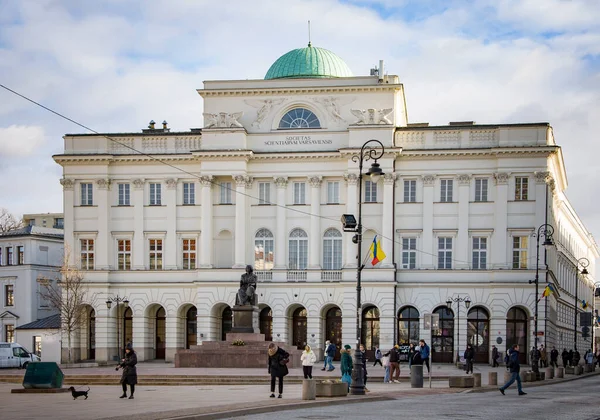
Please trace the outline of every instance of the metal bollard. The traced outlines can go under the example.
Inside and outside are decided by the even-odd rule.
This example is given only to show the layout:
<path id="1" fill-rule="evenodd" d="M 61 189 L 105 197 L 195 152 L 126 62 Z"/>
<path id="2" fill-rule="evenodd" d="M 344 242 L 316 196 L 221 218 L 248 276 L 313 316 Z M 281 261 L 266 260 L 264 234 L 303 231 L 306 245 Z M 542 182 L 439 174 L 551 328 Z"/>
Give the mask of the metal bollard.
<path id="1" fill-rule="evenodd" d="M 488 385 L 498 385 L 497 381 L 498 377 L 497 372 L 493 371 L 494 372 L 488 372 Z"/>
<path id="2" fill-rule="evenodd" d="M 423 365 L 418 364 L 415 364 L 411 365 L 410 377 L 411 381 L 411 388 L 423 388 Z"/>

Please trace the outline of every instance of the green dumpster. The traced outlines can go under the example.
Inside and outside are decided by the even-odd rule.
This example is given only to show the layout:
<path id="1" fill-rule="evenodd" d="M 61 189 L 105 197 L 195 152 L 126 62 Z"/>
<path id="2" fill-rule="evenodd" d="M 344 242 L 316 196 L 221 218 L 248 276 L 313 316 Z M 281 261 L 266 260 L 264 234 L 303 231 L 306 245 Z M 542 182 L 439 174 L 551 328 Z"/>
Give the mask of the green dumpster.
<path id="1" fill-rule="evenodd" d="M 44 389 L 61 388 L 63 383 L 64 375 L 57 363 L 53 362 L 31 362 L 33 363 L 28 363 L 26 372 L 23 381 L 23 387 L 27 389 Z"/>

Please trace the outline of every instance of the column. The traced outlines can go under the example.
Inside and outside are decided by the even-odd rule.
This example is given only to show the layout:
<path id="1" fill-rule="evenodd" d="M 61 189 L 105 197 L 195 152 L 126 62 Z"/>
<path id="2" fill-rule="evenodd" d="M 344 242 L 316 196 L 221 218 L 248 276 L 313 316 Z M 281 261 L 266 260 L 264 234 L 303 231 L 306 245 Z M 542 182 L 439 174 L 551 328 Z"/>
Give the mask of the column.
<path id="1" fill-rule="evenodd" d="M 317 357 L 317 360 L 323 360 L 323 344 L 325 340 L 321 338 L 325 335 L 321 327 L 322 323 L 322 319 L 320 315 L 315 315 L 309 311 L 307 318 L 307 341 L 310 346 Z"/>
<path id="2" fill-rule="evenodd" d="M 108 220 L 110 204 L 110 199 L 109 194 L 111 182 L 110 179 L 98 179 L 96 182 L 97 187 L 96 196 L 94 202 L 97 206 L 98 230 L 95 247 L 95 269 L 102 270 L 109 270 L 109 248 L 108 244 L 109 238 Z"/>
<path id="3" fill-rule="evenodd" d="M 320 224 L 320 210 L 321 192 L 322 176 L 312 176 L 308 178 L 311 189 L 311 208 L 309 240 L 309 269 L 321 269 L 320 260 L 321 239 Z"/>
<path id="4" fill-rule="evenodd" d="M 347 191 L 346 214 L 353 214 L 358 219 L 358 215 L 357 208 L 358 204 L 357 191 L 358 175 L 354 173 L 348 173 L 344 175 L 347 185 Z M 357 268 L 357 246 L 352 241 L 353 233 L 343 235 L 345 243 L 345 251 L 343 255 L 344 261 L 344 268 Z"/>
<path id="5" fill-rule="evenodd" d="M 275 235 L 275 262 L 274 269 L 286 269 L 287 265 L 285 256 L 286 226 L 286 192 L 288 181 L 288 177 L 274 177 L 277 193 L 277 201 L 276 225 L 277 227 Z"/>
<path id="6" fill-rule="evenodd" d="M 170 270 L 176 270 L 178 266 L 177 259 L 177 222 L 177 179 L 168 179 L 166 182 L 166 191 L 165 198 L 167 209 L 165 248 L 165 269 Z"/>
<path id="7" fill-rule="evenodd" d="M 201 188 L 201 246 L 199 251 L 200 259 L 200 268 L 212 268 L 213 238 L 213 213 L 212 192 L 213 176 L 205 175 L 200 178 Z"/>
<path id="8" fill-rule="evenodd" d="M 185 339 L 185 332 L 181 338 L 178 333 L 182 330 L 182 325 L 184 329 L 186 325 L 185 318 L 181 319 L 178 317 L 176 313 L 170 314 L 167 313 L 165 323 L 165 344 L 166 348 L 165 353 L 165 361 L 172 362 L 174 361 L 177 350 L 186 347 L 183 343 Z"/>
<path id="9" fill-rule="evenodd" d="M 385 173 L 383 179 L 384 183 L 383 198 L 382 221 L 382 226 L 381 230 L 382 234 L 381 241 L 381 246 L 387 258 L 382 262 L 381 268 L 394 268 L 394 234 L 393 225 L 394 203 L 394 187 L 396 178 L 397 178 L 395 173 Z"/>
<path id="10" fill-rule="evenodd" d="M 64 230 L 64 241 L 66 246 L 71 248 L 69 264 L 75 264 L 75 253 L 74 224 L 74 188 L 75 182 L 71 179 L 63 178 L 59 181 L 63 187 Z"/>
<path id="11" fill-rule="evenodd" d="M 495 199 L 495 222 L 494 231 L 492 239 L 492 246 L 491 253 L 492 269 L 508 269 L 510 266 L 508 262 L 510 259 L 507 250 L 507 230 L 508 208 L 508 187 L 509 173 L 495 173 L 496 190 Z"/>
<path id="12" fill-rule="evenodd" d="M 134 226 L 132 265 L 133 270 L 145 270 L 145 265 L 144 226 L 144 189 L 145 181 L 142 179 L 136 179 L 132 181 L 133 187 L 134 219 Z"/>
<path id="13" fill-rule="evenodd" d="M 546 195 L 547 181 L 550 176 L 550 173 L 546 171 L 539 172 L 535 172 L 535 197 L 534 195 L 535 203 L 535 225 L 536 229 L 541 225 L 545 223 Z M 541 252 L 540 255 L 541 256 L 540 261 L 543 265 L 543 252 Z M 540 243 L 543 243 L 543 239 L 542 239 Z"/>
<path id="14" fill-rule="evenodd" d="M 244 268 L 246 264 L 245 256 L 246 258 L 247 241 L 246 236 L 247 230 L 246 219 L 247 209 L 246 190 L 251 186 L 253 178 L 245 175 L 235 175 L 234 179 L 236 183 L 235 224 L 235 259 L 233 268 Z"/>
<path id="15" fill-rule="evenodd" d="M 433 207 L 434 197 L 435 175 L 425 175 L 422 177 L 423 183 L 423 217 L 422 221 L 423 231 L 422 239 L 423 244 L 422 249 L 424 252 L 422 255 L 422 269 L 431 269 L 435 268 L 434 260 L 432 254 L 436 254 L 436 250 L 433 249 Z"/>
<path id="16" fill-rule="evenodd" d="M 456 257 L 456 261 L 454 265 L 455 269 L 467 269 L 470 267 L 469 262 L 469 250 L 471 249 L 469 245 L 469 203 L 470 191 L 471 175 L 465 174 L 458 175 L 459 190 L 458 188 L 458 228 L 457 243 L 455 248 Z"/>

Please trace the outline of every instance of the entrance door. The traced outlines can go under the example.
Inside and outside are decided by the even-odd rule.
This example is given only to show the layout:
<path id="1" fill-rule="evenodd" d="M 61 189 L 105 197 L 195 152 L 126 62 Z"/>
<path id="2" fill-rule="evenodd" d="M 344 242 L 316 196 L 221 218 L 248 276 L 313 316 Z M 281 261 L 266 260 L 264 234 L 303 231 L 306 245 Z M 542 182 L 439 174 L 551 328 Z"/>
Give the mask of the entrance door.
<path id="1" fill-rule="evenodd" d="M 221 327 L 222 335 L 221 339 L 222 341 L 226 341 L 226 334 L 230 332 L 232 328 L 233 324 L 233 316 L 232 309 L 228 306 L 223 309 L 222 316 L 222 323 Z"/>
<path id="2" fill-rule="evenodd" d="M 260 333 L 265 335 L 265 341 L 270 342 L 272 341 L 272 312 L 271 308 L 267 306 L 261 310 L 259 319 L 260 329 Z"/>
<path id="3" fill-rule="evenodd" d="M 375 360 L 375 348 L 379 346 L 380 328 L 380 316 L 378 308 L 371 306 L 364 309 L 362 315 L 361 338 L 361 342 L 365 347 L 367 360 L 368 358 L 371 362 Z"/>
<path id="4" fill-rule="evenodd" d="M 293 314 L 293 345 L 298 349 L 303 350 L 307 342 L 307 312 L 305 308 L 302 307 L 295 310 Z"/>
<path id="5" fill-rule="evenodd" d="M 192 346 L 197 344 L 197 307 L 192 307 L 187 311 L 186 318 L 186 349 L 188 349 Z"/>
<path id="6" fill-rule="evenodd" d="M 336 307 L 329 309 L 326 315 L 326 340 L 328 340 L 336 345 L 336 353 L 333 360 L 340 360 L 340 350 L 342 347 L 342 313 L 340 309 Z"/>
<path id="7" fill-rule="evenodd" d="M 468 314 L 468 321 L 467 342 L 472 345 L 475 351 L 475 355 L 474 362 L 479 363 L 489 363 L 489 316 L 487 310 L 481 307 L 473 307 Z M 465 349 L 459 349 L 459 351 L 463 351 Z"/>
<path id="8" fill-rule="evenodd" d="M 507 349 L 512 347 L 514 344 L 518 344 L 521 350 L 519 356 L 520 363 L 525 364 L 527 363 L 527 331 L 527 315 L 524 310 L 517 308 L 511 308 L 508 312 L 506 326 L 506 343 Z"/>
<path id="9" fill-rule="evenodd" d="M 166 314 L 164 308 L 160 307 L 156 313 L 155 330 L 155 359 L 165 360 L 166 336 Z"/>
<path id="10" fill-rule="evenodd" d="M 439 315 L 439 329 L 432 330 L 432 344 L 431 348 L 432 352 L 431 356 L 434 363 L 452 363 L 454 359 L 453 357 L 454 345 L 454 314 L 452 310 L 444 306 L 436 309 L 433 313 Z"/>
<path id="11" fill-rule="evenodd" d="M 123 322 L 123 333 L 122 340 L 123 340 L 121 348 L 124 349 L 128 343 L 133 343 L 132 338 L 132 308 L 127 308 L 124 313 Z"/>
<path id="12" fill-rule="evenodd" d="M 95 360 L 95 310 L 91 309 L 89 316 L 88 335 L 88 359 Z"/>

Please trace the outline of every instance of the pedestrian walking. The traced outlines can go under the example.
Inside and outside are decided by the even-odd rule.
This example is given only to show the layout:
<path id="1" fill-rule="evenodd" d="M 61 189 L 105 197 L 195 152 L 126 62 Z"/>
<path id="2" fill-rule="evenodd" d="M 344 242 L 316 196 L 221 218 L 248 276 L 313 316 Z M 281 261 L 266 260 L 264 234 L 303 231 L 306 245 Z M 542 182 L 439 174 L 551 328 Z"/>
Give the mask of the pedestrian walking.
<path id="1" fill-rule="evenodd" d="M 383 366 L 385 370 L 384 379 L 383 383 L 390 383 L 390 363 L 389 356 L 383 356 L 382 359 Z"/>
<path id="2" fill-rule="evenodd" d="M 384 355 L 389 357 L 390 371 L 390 382 L 395 383 L 399 383 L 400 368 L 399 365 L 399 347 L 397 344 Z"/>
<path id="3" fill-rule="evenodd" d="M 411 342 L 409 345 L 408 356 L 408 358 L 409 372 L 412 365 L 412 363 L 415 351 L 416 351 L 414 343 Z"/>
<path id="4" fill-rule="evenodd" d="M 592 366 L 594 363 L 594 354 L 592 350 L 590 348 L 586 353 L 584 357 L 584 359 L 587 365 Z"/>
<path id="5" fill-rule="evenodd" d="M 574 353 L 573 351 L 573 355 L 572 362 L 573 366 L 578 366 L 581 358 L 581 356 L 577 349 L 575 349 Z"/>
<path id="6" fill-rule="evenodd" d="M 558 368 L 558 364 L 557 362 L 559 354 L 557 349 L 553 346 L 553 347 L 550 353 L 550 366 L 553 367 Z"/>
<path id="7" fill-rule="evenodd" d="M 381 351 L 379 348 L 379 346 L 376 346 L 375 355 L 375 361 L 373 365 L 374 366 L 376 366 L 378 363 L 380 366 L 384 366 L 382 364 L 382 358 L 383 356 Z"/>
<path id="8" fill-rule="evenodd" d="M 270 397 L 275 399 L 275 385 L 277 377 L 278 379 L 278 388 L 279 394 L 277 398 L 282 398 L 283 388 L 283 379 L 289 372 L 287 365 L 289 362 L 289 353 L 279 347 L 274 343 L 270 343 L 268 347 L 268 372 L 271 376 L 271 382 L 270 387 L 271 393 Z"/>
<path id="9" fill-rule="evenodd" d="M 539 351 L 540 353 L 540 358 L 541 366 L 544 367 L 548 367 L 547 356 L 546 348 L 541 343 Z"/>
<path id="10" fill-rule="evenodd" d="M 323 357 L 324 361 L 323 368 L 320 370 L 325 371 L 327 368 L 327 361 L 328 363 L 327 356 L 327 352 L 330 342 L 329 340 L 326 340 L 324 348 Z"/>
<path id="11" fill-rule="evenodd" d="M 122 369 L 122 375 L 120 381 L 122 387 L 123 393 L 119 398 L 127 398 L 127 384 L 130 388 L 130 394 L 129 399 L 134 399 L 135 386 L 137 383 L 137 371 L 136 367 L 137 361 L 137 356 L 130 343 L 128 343 L 125 348 L 125 357 L 121 361 L 115 370 Z"/>
<path id="12" fill-rule="evenodd" d="M 574 358 L 573 360 L 574 353 L 572 349 L 570 349 L 568 355 L 568 360 L 569 366 L 574 366 Z"/>
<path id="13" fill-rule="evenodd" d="M 430 370 L 429 362 L 430 352 L 430 348 L 426 343 L 424 339 L 420 339 L 420 354 L 422 361 L 427 367 L 428 373 Z"/>
<path id="14" fill-rule="evenodd" d="M 316 356 L 309 345 L 306 345 L 304 350 L 301 356 L 301 360 L 303 368 L 304 379 L 312 379 L 312 372 L 313 366 L 316 361 Z"/>
<path id="15" fill-rule="evenodd" d="M 499 361 L 498 363 L 499 356 L 499 352 L 496 346 L 494 344 L 492 347 L 492 360 L 493 366 L 494 368 L 499 366 Z"/>
<path id="16" fill-rule="evenodd" d="M 370 392 L 368 388 L 366 387 L 368 378 L 367 365 L 368 360 L 366 357 L 366 350 L 364 345 L 360 344 L 359 348 L 361 353 L 360 356 L 362 358 L 363 374 L 363 378 L 364 388 L 365 392 Z"/>
<path id="17" fill-rule="evenodd" d="M 527 395 L 522 389 L 522 385 L 520 375 L 519 349 L 519 344 L 513 344 L 509 357 L 509 367 L 511 374 L 511 378 L 498 390 L 505 396 L 505 390 L 516 381 L 517 383 L 518 395 Z"/>
<path id="18" fill-rule="evenodd" d="M 563 367 L 567 368 L 569 361 L 569 352 L 568 352 L 565 347 L 561 355 L 563 363 Z"/>
<path id="19" fill-rule="evenodd" d="M 327 367 L 327 371 L 333 371 L 335 368 L 332 363 L 336 353 L 336 345 L 328 340 L 326 343 L 327 345 L 325 351 L 325 362 L 324 367 L 320 370 L 324 371 Z"/>
<path id="20" fill-rule="evenodd" d="M 348 391 L 352 380 L 351 376 L 353 368 L 353 363 L 351 355 L 351 346 L 347 344 L 341 351 L 341 360 L 340 369 L 342 374 L 341 381 L 348 384 Z"/>
<path id="21" fill-rule="evenodd" d="M 597 348 L 595 353 L 596 355 L 596 362 L 600 368 L 600 348 Z"/>
<path id="22" fill-rule="evenodd" d="M 471 344 L 467 344 L 467 345 L 466 349 L 464 353 L 464 357 L 466 362 L 466 374 L 473 373 L 473 361 L 475 354 L 475 352 Z"/>

